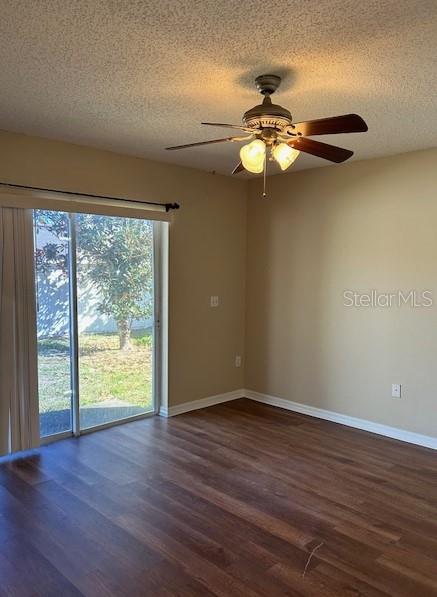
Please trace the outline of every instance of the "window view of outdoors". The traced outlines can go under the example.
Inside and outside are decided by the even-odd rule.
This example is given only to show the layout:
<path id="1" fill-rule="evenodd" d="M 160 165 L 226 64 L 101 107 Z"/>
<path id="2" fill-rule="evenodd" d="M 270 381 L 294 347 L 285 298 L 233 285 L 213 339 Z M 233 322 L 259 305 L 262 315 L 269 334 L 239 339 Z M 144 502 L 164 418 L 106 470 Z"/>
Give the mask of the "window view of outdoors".
<path id="1" fill-rule="evenodd" d="M 45 436 L 72 430 L 71 405 L 70 337 L 69 316 L 69 289 L 68 266 L 69 252 L 68 217 L 66 213 L 34 210 L 34 239 L 37 315 L 38 355 L 38 383 L 40 418 L 40 435 Z"/>
<path id="2" fill-rule="evenodd" d="M 89 428 L 153 410 L 152 379 L 153 311 L 153 224 L 149 221 L 125 218 L 77 214 L 74 218 L 74 229 L 76 234 L 77 302 L 77 322 L 79 338 L 79 400 L 81 429 Z M 57 212 L 37 210 L 34 215 L 38 319 L 38 351 L 41 436 L 71 430 L 70 334 L 69 303 L 69 284 L 68 252 L 70 244 L 68 237 L 68 215 Z"/>
<path id="3" fill-rule="evenodd" d="M 153 312 L 153 225 L 151 221 L 83 214 L 76 215 L 79 340 L 79 368 L 80 418 L 81 428 L 87 428 L 152 410 L 152 334 Z"/>

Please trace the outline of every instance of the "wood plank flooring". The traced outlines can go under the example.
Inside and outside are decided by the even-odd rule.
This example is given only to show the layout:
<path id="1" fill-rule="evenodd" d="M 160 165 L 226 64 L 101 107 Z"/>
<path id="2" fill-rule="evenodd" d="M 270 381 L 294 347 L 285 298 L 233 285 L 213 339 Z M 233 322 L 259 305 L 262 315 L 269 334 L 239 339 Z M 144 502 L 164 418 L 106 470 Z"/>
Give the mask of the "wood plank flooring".
<path id="1" fill-rule="evenodd" d="M 167 419 L 156 417 L 46 446 L 30 457 L 0 463 L 0 595 L 19 597 L 79 596 L 211 596 L 233 597 L 278 596 L 404 596 L 425 597 L 437 594 L 437 452 L 245 400 L 237 401 Z"/>

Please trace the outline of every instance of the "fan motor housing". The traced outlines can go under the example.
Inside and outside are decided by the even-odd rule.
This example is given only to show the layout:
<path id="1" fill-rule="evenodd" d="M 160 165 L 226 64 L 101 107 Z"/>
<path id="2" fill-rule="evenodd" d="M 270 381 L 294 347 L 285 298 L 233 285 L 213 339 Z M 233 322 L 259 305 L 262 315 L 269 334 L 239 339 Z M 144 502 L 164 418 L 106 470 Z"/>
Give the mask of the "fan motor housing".
<path id="1" fill-rule="evenodd" d="M 246 126 L 253 128 L 262 127 L 262 128 L 267 127 L 281 128 L 291 124 L 292 120 L 292 115 L 287 109 L 279 105 L 273 104 L 271 103 L 267 104 L 263 102 L 262 104 L 255 106 L 243 114 L 243 121 Z"/>

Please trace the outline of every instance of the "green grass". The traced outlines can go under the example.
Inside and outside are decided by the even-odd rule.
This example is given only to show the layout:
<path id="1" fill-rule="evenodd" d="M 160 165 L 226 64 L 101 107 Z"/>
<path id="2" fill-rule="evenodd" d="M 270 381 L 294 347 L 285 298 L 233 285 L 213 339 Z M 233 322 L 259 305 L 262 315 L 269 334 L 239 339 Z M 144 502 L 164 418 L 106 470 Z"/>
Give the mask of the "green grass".
<path id="1" fill-rule="evenodd" d="M 119 351 L 118 334 L 81 334 L 79 340 L 79 372 L 80 402 L 81 406 L 103 405 L 105 402 L 120 401 L 126 404 L 150 408 L 152 403 L 152 339 L 150 330 L 134 331 L 132 340 L 133 351 Z M 41 339 L 38 343 L 39 363 L 39 389 L 40 411 L 45 412 L 70 408 L 70 364 L 68 340 L 63 337 Z"/>

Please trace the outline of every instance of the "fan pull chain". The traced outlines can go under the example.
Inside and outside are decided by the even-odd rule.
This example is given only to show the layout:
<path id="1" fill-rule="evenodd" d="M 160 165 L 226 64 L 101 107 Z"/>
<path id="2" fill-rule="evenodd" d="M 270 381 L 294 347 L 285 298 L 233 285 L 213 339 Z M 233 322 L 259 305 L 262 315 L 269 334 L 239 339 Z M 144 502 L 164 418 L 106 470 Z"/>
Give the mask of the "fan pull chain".
<path id="1" fill-rule="evenodd" d="M 264 198 L 267 197 L 266 190 L 266 180 L 267 162 L 267 152 L 266 150 L 265 157 L 264 167 L 263 180 L 263 196 Z"/>

